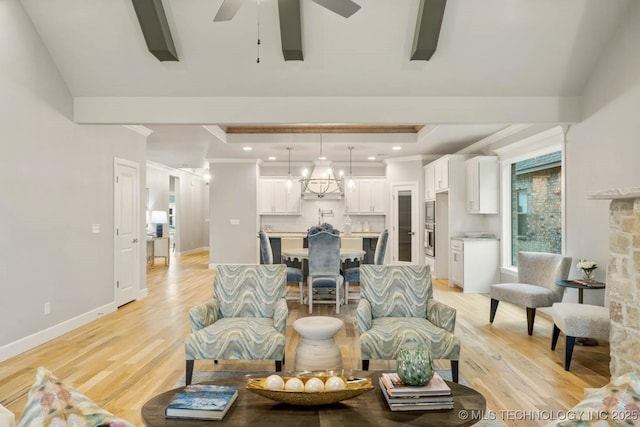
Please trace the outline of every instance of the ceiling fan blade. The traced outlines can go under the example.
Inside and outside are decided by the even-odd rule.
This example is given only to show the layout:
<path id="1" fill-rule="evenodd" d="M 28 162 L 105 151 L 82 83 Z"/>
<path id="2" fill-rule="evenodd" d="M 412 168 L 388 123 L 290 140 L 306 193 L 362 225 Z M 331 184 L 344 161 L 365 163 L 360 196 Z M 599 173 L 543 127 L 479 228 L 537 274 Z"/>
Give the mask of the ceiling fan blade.
<path id="1" fill-rule="evenodd" d="M 359 10 L 361 6 L 350 0 L 312 0 L 316 3 L 346 18 L 350 17 L 352 15 Z"/>
<path id="2" fill-rule="evenodd" d="M 235 15 L 238 10 L 243 3 L 244 0 L 224 0 L 220 7 L 214 19 L 214 22 L 227 21 L 231 20 Z"/>

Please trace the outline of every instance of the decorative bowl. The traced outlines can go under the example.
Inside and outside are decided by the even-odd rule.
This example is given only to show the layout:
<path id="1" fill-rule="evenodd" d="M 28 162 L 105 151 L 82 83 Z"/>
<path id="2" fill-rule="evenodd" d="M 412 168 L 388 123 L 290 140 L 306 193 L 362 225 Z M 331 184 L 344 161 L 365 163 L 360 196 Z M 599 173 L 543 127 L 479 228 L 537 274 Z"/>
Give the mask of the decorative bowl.
<path id="1" fill-rule="evenodd" d="M 374 388 L 370 378 L 341 377 L 346 385 L 346 389 L 316 392 L 311 392 L 283 390 L 275 390 L 263 388 L 266 378 L 252 378 L 248 379 L 246 389 L 254 393 L 272 400 L 292 405 L 313 406 L 333 404 L 338 402 L 352 398 L 371 390 Z M 329 377 L 327 376 L 317 376 L 313 377 L 309 376 L 295 375 L 305 383 L 312 378 L 320 378 L 324 383 Z M 282 376 L 285 382 L 293 376 Z"/>

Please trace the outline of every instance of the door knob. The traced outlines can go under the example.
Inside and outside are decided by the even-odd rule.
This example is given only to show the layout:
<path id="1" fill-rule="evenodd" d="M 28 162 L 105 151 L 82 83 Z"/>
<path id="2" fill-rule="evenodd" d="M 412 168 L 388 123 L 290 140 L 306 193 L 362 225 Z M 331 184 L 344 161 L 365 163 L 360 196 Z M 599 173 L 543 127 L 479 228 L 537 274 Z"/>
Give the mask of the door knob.
<path id="1" fill-rule="evenodd" d="M 134 238 L 132 242 L 133 243 L 138 243 L 138 239 L 136 238 Z"/>
<path id="2" fill-rule="evenodd" d="M 406 233 L 409 235 L 414 235 L 415 233 L 411 231 L 411 232 Z"/>

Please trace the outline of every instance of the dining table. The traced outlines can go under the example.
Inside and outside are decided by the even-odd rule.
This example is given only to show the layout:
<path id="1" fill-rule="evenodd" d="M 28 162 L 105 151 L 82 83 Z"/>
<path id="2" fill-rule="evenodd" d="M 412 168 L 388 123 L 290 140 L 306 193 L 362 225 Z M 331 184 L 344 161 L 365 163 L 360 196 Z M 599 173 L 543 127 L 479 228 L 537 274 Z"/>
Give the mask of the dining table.
<path id="1" fill-rule="evenodd" d="M 300 261 L 309 260 L 309 253 L 308 248 L 291 248 L 282 250 L 281 254 L 283 259 L 291 261 L 299 260 Z M 362 250 L 346 248 L 340 248 L 340 257 L 342 264 L 346 261 L 359 261 L 363 260 L 366 252 Z"/>

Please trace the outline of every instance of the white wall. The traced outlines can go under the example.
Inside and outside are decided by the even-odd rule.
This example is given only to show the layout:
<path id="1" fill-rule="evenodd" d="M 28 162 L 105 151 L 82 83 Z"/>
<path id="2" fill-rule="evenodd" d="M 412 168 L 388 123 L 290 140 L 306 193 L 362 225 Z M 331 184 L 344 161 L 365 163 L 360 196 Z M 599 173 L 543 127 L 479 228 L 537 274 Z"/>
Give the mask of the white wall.
<path id="1" fill-rule="evenodd" d="M 596 279 L 604 280 L 608 262 L 609 244 L 609 222 L 608 201 L 588 200 L 587 194 L 592 191 L 615 188 L 640 187 L 640 51 L 637 44 L 640 39 L 640 2 L 634 2 L 630 7 L 627 15 L 604 53 L 590 78 L 583 94 L 583 120 L 570 128 L 567 137 L 566 153 L 567 219 L 567 253 L 576 259 L 583 258 L 596 261 L 602 267 L 596 270 Z M 602 293 L 585 292 L 586 303 L 596 298 L 602 301 Z M 572 274 L 579 275 L 573 267 Z"/>
<path id="2" fill-rule="evenodd" d="M 0 223 L 4 224 L 0 243 L 0 338 L 0 361 L 5 359 L 94 319 L 101 313 L 114 309 L 113 181 L 114 156 L 140 163 L 140 183 L 143 190 L 145 179 L 145 138 L 119 126 L 76 125 L 71 121 L 73 100 L 56 67 L 38 36 L 19 1 L 12 0 L 0 2 L 0 102 L 0 204 Z M 145 294 L 145 271 L 141 270 L 139 295 Z M 44 316 L 44 302 L 51 302 L 51 314 Z M 100 233 L 92 234 L 92 224 L 100 224 Z M 140 250 L 140 264 L 144 265 L 145 250 Z M 144 231 L 144 219 L 141 215 L 139 228 Z M 139 209 L 144 213 L 144 196 Z"/>
<path id="3" fill-rule="evenodd" d="M 259 256 L 258 228 L 259 228 L 257 199 L 258 167 L 255 161 L 250 163 L 244 162 L 220 163 L 210 163 L 210 230 L 209 234 L 210 266 L 214 266 L 218 264 L 258 264 Z M 236 220 L 240 223 L 236 225 L 231 224 L 231 220 Z"/>

